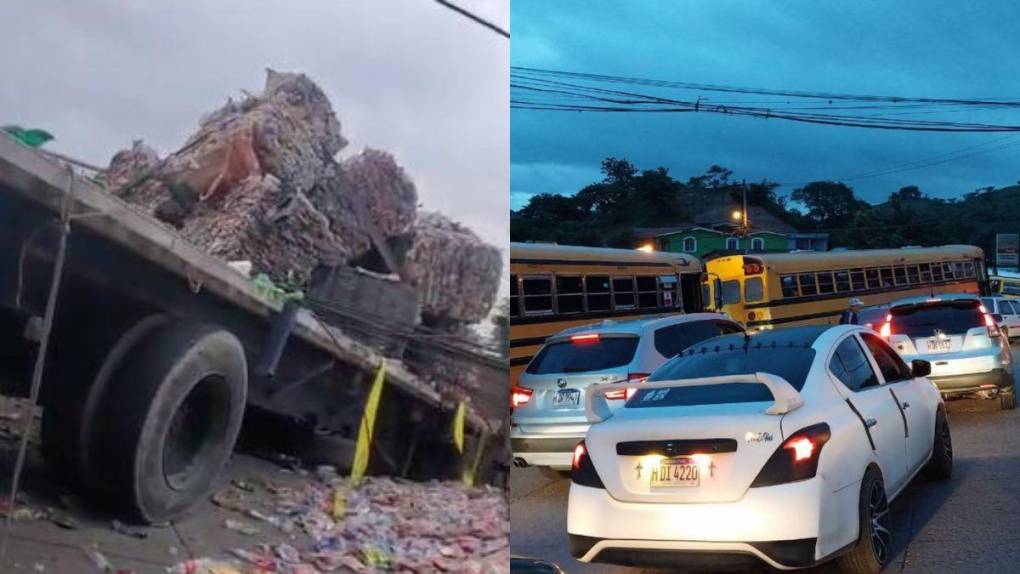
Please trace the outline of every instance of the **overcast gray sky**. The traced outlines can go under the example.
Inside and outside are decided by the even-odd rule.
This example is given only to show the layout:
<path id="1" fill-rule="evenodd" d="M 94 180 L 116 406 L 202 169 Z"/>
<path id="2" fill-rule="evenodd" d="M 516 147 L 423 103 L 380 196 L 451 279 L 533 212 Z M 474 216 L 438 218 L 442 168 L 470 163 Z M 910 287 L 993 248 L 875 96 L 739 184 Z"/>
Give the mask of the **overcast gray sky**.
<path id="1" fill-rule="evenodd" d="M 392 151 L 414 180 L 425 208 L 444 212 L 474 229 L 486 240 L 506 250 L 508 242 L 508 182 L 509 148 L 508 79 L 509 41 L 430 0 L 174 0 L 137 2 L 86 0 L 6 0 L 0 24 L 0 44 L 4 79 L 0 94 L 0 123 L 45 128 L 57 136 L 49 148 L 105 166 L 114 152 L 141 138 L 163 153 L 177 149 L 196 128 L 200 115 L 218 108 L 228 97 L 261 90 L 266 67 L 307 73 L 330 97 L 350 145 L 342 153 L 353 153 L 366 146 Z M 507 28 L 509 22 L 509 0 L 459 0 L 459 4 Z"/>
<path id="2" fill-rule="evenodd" d="M 938 97 L 1020 97 L 1020 5 L 1010 0 L 965 3 L 937 0 L 826 2 L 811 1 L 751 2 L 745 0 L 613 2 L 514 0 L 510 11 L 514 36 L 511 58 L 514 65 L 623 76 L 761 88 Z M 731 168 L 737 179 L 801 182 L 819 179 L 837 179 L 899 165 L 1003 138 L 1003 134 L 941 134 L 853 129 L 707 114 L 613 114 L 512 110 L 511 205 L 517 209 L 537 192 L 571 193 L 600 178 L 599 162 L 609 155 L 628 159 L 641 168 L 666 166 L 679 180 L 702 173 L 713 163 Z M 1008 186 L 1020 180 L 1020 136 L 1009 147 L 930 167 L 881 177 L 847 181 L 864 200 L 879 202 L 904 185 L 918 185 L 927 194 L 951 198 L 984 186 Z M 973 113 L 921 114 L 894 117 L 987 122 L 1020 125 L 1020 113 L 1016 110 Z M 685 92 L 691 102 L 700 94 L 713 100 L 776 100 L 762 96 Z M 784 184 L 779 193 L 787 194 L 796 187 Z"/>

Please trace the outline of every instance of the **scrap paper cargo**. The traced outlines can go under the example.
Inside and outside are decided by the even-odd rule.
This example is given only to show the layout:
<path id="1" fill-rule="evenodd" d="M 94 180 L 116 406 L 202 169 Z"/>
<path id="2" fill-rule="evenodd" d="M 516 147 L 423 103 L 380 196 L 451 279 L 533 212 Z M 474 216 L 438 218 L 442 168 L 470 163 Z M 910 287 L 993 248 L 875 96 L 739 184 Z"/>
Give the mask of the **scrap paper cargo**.
<path id="1" fill-rule="evenodd" d="M 497 291 L 501 268 L 500 252 L 440 213 L 419 213 L 414 182 L 388 153 L 372 149 L 337 160 L 347 141 L 324 93 L 305 75 L 270 72 L 263 93 L 229 103 L 201 120 L 198 131 L 177 151 L 162 157 L 141 142 L 115 155 L 108 169 L 94 170 L 0 133 L 0 376 L 5 394 L 36 397 L 42 408 L 42 451 L 49 466 L 95 500 L 110 502 L 126 517 L 148 524 L 172 520 L 205 496 L 235 445 L 243 420 L 287 420 L 299 440 L 288 443 L 295 453 L 349 471 L 357 458 L 370 473 L 417 479 L 454 478 L 479 484 L 503 468 L 506 430 L 505 363 L 479 339 L 470 325 L 486 320 Z"/>

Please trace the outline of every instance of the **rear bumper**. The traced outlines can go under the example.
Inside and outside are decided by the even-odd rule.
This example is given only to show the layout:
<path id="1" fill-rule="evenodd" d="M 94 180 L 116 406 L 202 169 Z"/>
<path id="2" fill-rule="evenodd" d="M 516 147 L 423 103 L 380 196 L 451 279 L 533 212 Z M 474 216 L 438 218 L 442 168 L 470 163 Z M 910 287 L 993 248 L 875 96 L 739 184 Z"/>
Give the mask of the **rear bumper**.
<path id="1" fill-rule="evenodd" d="M 1008 369 L 1002 368 L 984 372 L 944 376 L 928 376 L 929 379 L 943 395 L 965 394 L 985 390 L 1011 391 L 1014 386 L 1014 380 Z"/>
<path id="2" fill-rule="evenodd" d="M 709 556 L 738 565 L 759 561 L 782 570 L 813 565 L 824 556 L 852 541 L 856 535 L 856 522 L 849 531 L 839 518 L 856 507 L 857 488 L 849 488 L 837 495 L 820 475 L 811 479 L 788 484 L 751 489 L 738 501 L 722 503 L 673 504 L 621 502 L 611 497 L 606 490 L 572 484 L 569 497 L 567 530 L 571 537 L 573 556 L 584 562 L 604 562 L 632 565 L 654 566 L 689 559 L 696 562 Z M 845 497 L 848 508 L 839 509 Z"/>
<path id="3" fill-rule="evenodd" d="M 815 559 L 816 539 L 808 539 L 772 542 L 744 543 L 637 540 L 626 540 L 625 546 L 616 541 L 574 535 L 570 535 L 571 554 L 579 559 L 594 553 L 598 562 L 632 567 L 709 570 L 714 572 L 748 570 L 763 564 L 782 569 L 810 567 L 818 563 Z"/>
<path id="4" fill-rule="evenodd" d="M 583 433 L 579 434 L 559 435 L 527 435 L 514 428 L 511 432 L 511 447 L 514 459 L 521 459 L 533 466 L 546 466 L 558 470 L 570 470 L 574 448 L 584 437 Z"/>

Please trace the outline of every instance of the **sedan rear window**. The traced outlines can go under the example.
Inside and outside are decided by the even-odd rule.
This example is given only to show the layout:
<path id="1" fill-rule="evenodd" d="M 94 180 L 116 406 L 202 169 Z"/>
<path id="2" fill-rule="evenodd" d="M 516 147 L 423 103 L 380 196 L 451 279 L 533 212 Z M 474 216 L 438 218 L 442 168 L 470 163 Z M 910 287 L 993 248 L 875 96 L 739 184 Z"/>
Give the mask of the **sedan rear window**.
<path id="1" fill-rule="evenodd" d="M 799 391 L 803 388 L 807 374 L 814 359 L 815 351 L 803 345 L 759 345 L 753 342 L 746 345 L 715 345 L 714 341 L 724 341 L 730 337 L 710 341 L 705 345 L 692 348 L 664 364 L 649 377 L 648 382 L 665 380 L 686 379 L 755 373 L 760 372 L 773 374 L 783 378 Z M 663 393 L 657 389 L 641 389 L 626 406 L 636 408 L 656 406 L 696 405 L 769 401 L 773 400 L 770 392 L 762 385 L 738 384 L 704 385 L 669 389 L 662 398 L 655 400 L 643 400 L 644 395 L 655 392 Z"/>
<path id="2" fill-rule="evenodd" d="M 530 374 L 574 373 L 604 370 L 626 365 L 632 361 L 639 341 L 639 337 L 604 337 L 594 340 L 556 342 L 546 345 L 531 362 L 525 371 Z"/>
<path id="3" fill-rule="evenodd" d="M 931 303 L 896 307 L 891 310 L 892 317 L 891 332 L 895 334 L 903 334 L 913 338 L 932 336 L 938 330 L 946 334 L 963 334 L 972 328 L 984 326 L 984 320 L 978 308 L 978 300 L 964 300 L 953 302 Z"/>

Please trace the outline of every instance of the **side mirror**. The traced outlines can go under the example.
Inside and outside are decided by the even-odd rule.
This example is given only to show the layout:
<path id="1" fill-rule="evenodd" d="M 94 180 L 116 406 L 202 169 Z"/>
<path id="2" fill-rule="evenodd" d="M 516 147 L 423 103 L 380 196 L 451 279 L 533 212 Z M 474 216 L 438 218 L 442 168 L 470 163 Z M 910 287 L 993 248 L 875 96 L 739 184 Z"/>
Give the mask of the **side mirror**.
<path id="1" fill-rule="evenodd" d="M 717 312 L 721 312 L 723 307 L 722 286 L 721 278 L 720 280 L 717 276 L 713 281 L 714 299 L 715 309 Z"/>
<path id="2" fill-rule="evenodd" d="M 931 372 L 931 366 L 930 362 L 924 360 L 916 359 L 911 362 L 911 372 L 913 377 L 927 377 Z"/>

